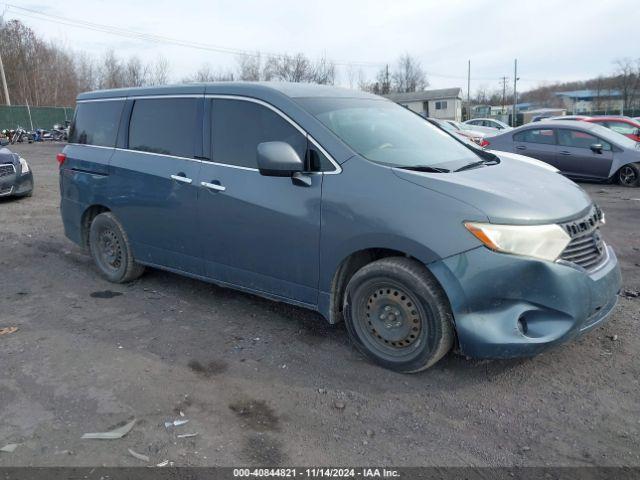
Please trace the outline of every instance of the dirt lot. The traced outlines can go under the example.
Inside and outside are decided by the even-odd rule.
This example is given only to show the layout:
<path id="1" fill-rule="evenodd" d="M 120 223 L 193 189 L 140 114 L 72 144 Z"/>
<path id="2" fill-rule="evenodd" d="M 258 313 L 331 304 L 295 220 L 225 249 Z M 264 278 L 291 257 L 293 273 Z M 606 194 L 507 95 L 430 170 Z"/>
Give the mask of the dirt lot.
<path id="1" fill-rule="evenodd" d="M 21 443 L 14 453 L 0 453 L 0 466 L 17 465 L 145 465 L 128 452 L 128 448 L 148 456 L 153 465 L 167 459 L 178 465 L 292 464 L 297 465 L 447 465 L 470 466 L 536 465 L 640 465 L 640 337 L 638 333 L 640 298 L 622 298 L 609 322 L 579 340 L 534 358 L 514 361 L 470 361 L 452 354 L 425 373 L 411 376 L 395 374 L 367 363 L 349 344 L 343 325 L 332 327 L 314 313 L 152 269 L 132 285 L 112 285 L 99 277 L 89 257 L 64 237 L 60 221 L 56 145 L 15 146 L 34 169 L 36 188 L 33 198 L 0 201 L 0 327 L 17 326 L 19 331 L 0 337 L 0 444 Z M 583 185 L 607 213 L 606 239 L 615 247 L 623 268 L 624 288 L 640 290 L 640 191 L 609 185 Z M 126 438 L 111 441 L 81 440 L 82 433 L 108 430 L 134 418 L 138 421 Z M 166 429 L 163 422 L 179 418 L 182 411 L 188 424 Z M 178 439 L 178 435 L 197 432 L 195 437 Z"/>

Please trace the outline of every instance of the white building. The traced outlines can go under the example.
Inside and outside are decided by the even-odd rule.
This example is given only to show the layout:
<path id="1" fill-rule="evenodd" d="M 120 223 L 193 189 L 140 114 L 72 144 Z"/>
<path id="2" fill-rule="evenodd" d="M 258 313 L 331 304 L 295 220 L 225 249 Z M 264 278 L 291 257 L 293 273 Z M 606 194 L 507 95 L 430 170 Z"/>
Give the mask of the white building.
<path id="1" fill-rule="evenodd" d="M 448 88 L 446 89 L 438 89 L 428 90 L 406 93 L 392 93 L 385 95 L 385 97 L 416 112 L 425 116 L 440 119 L 462 121 L 462 92 L 460 88 Z"/>

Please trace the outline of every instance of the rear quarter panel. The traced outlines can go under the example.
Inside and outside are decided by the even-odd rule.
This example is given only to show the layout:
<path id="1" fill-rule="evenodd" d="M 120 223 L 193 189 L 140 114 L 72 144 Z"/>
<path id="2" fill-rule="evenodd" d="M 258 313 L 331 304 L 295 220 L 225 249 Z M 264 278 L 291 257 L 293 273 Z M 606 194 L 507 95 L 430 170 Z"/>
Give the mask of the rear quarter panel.
<path id="1" fill-rule="evenodd" d="M 82 216 L 88 207 L 95 205 L 101 205 L 109 208 L 109 174 L 109 163 L 115 149 L 111 148 L 84 145 L 68 144 L 63 151 L 67 157 L 60 170 L 61 214 L 66 236 L 80 245 L 82 241 L 81 230 Z"/>

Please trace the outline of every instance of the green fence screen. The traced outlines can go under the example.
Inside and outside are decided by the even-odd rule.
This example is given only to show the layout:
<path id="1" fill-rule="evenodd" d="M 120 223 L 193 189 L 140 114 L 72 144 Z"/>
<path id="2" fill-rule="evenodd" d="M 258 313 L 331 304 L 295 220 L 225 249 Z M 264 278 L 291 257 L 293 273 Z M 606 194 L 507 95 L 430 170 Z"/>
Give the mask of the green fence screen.
<path id="1" fill-rule="evenodd" d="M 33 107 L 27 108 L 27 106 L 6 106 L 0 106 L 0 130 L 7 129 L 14 129 L 18 126 L 22 127 L 28 130 L 40 128 L 50 130 L 54 124 L 64 124 L 65 120 L 72 120 L 74 111 L 74 107 Z"/>

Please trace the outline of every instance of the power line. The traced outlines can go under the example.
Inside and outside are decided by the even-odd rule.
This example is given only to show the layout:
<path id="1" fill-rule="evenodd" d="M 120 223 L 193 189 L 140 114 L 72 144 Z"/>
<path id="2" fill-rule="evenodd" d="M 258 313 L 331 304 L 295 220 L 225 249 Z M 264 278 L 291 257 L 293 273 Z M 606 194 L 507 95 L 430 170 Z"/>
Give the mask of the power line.
<path id="1" fill-rule="evenodd" d="M 5 4 L 8 10 L 18 11 L 21 16 L 38 20 L 96 31 L 129 38 L 141 40 L 157 44 L 162 43 L 220 53 L 244 56 L 255 57 L 261 56 L 284 57 L 285 54 L 272 52 L 258 51 L 253 52 L 241 49 L 192 41 L 188 41 L 166 36 L 154 34 L 149 34 L 133 30 L 120 27 L 81 20 L 48 13 L 44 14 L 35 10 L 18 6 L 11 4 Z M 384 63 L 360 61 L 339 61 L 334 64 L 344 66 L 383 67 Z"/>
<path id="2" fill-rule="evenodd" d="M 283 58 L 287 54 L 255 50 L 257 51 L 252 51 L 206 43 L 189 41 L 157 34 L 150 34 L 111 25 L 97 23 L 63 16 L 50 13 L 45 14 L 36 10 L 5 3 L 7 11 L 12 10 L 23 17 L 68 26 L 144 41 L 156 44 L 166 44 L 218 53 L 257 58 L 261 56 Z M 387 62 L 356 61 L 333 61 L 336 66 L 374 68 L 384 68 Z M 468 78 L 464 75 L 458 75 L 444 74 L 428 70 L 424 70 L 427 76 L 447 79 L 464 80 Z M 474 77 L 474 80 L 495 80 L 497 77 Z"/>

